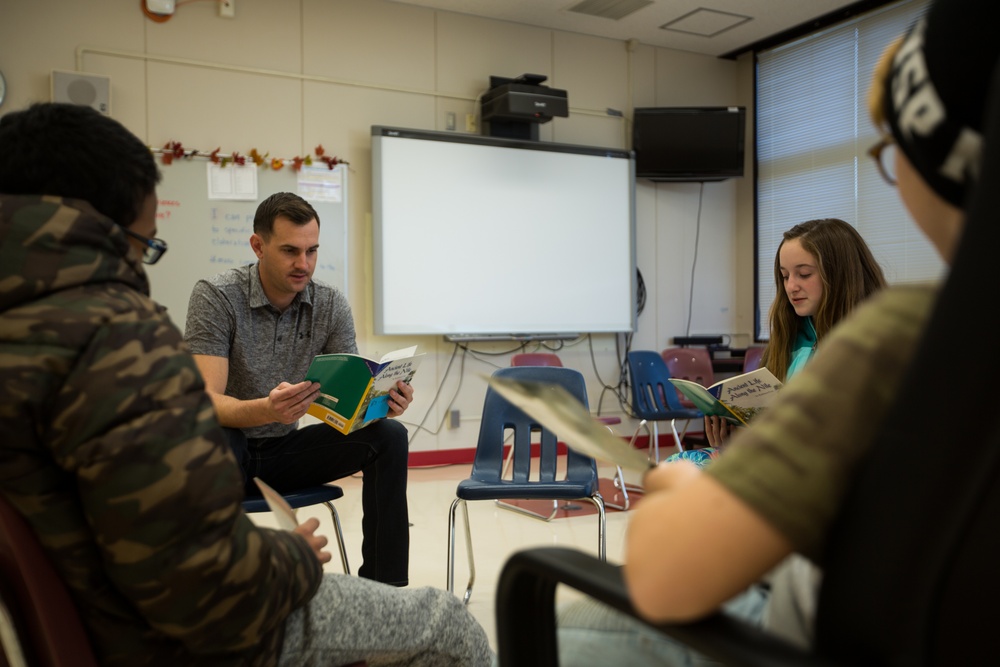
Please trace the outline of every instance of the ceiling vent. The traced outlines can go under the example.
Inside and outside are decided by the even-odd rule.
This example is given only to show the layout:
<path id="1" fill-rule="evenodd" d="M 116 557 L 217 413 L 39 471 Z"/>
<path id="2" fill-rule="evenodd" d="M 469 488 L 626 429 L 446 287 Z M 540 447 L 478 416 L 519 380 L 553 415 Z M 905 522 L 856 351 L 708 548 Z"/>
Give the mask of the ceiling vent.
<path id="1" fill-rule="evenodd" d="M 618 20 L 654 3 L 653 0 L 584 0 L 570 7 L 569 11 L 607 19 Z"/>
<path id="2" fill-rule="evenodd" d="M 751 17 L 727 12 L 703 8 L 699 8 L 679 18 L 660 26 L 660 29 L 705 37 L 713 37 L 751 20 Z"/>

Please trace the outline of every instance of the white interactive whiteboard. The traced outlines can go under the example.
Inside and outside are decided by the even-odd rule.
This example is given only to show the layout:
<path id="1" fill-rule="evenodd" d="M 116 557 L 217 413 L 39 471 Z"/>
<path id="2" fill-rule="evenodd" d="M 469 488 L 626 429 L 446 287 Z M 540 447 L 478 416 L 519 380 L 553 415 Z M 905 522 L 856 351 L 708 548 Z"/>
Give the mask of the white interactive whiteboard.
<path id="1" fill-rule="evenodd" d="M 468 336 L 534 336 L 633 331 L 635 322 L 634 163 L 630 152 L 622 150 L 372 126 L 373 193 L 374 315 L 376 334 Z"/>
<path id="2" fill-rule="evenodd" d="M 321 201 L 313 196 L 308 172 L 298 173 L 288 167 L 279 171 L 258 169 L 257 199 L 248 201 L 209 199 L 207 165 L 204 160 L 175 160 L 173 164 L 160 166 L 162 180 L 158 187 L 157 235 L 168 243 L 168 251 L 157 264 L 145 267 L 150 279 L 152 297 L 167 308 L 172 320 L 183 332 L 190 294 L 195 282 L 233 267 L 257 261 L 248 241 L 253 232 L 253 219 L 258 203 L 275 192 L 295 192 L 308 200 L 316 210 L 320 220 L 320 250 L 314 278 L 347 292 L 347 168 L 344 164 L 335 167 L 340 193 Z"/>

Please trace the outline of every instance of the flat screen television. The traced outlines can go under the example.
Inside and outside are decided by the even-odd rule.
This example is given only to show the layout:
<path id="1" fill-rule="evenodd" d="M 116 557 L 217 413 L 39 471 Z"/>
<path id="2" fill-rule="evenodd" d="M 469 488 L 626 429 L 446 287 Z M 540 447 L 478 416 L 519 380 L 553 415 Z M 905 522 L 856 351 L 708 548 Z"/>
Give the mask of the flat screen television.
<path id="1" fill-rule="evenodd" d="M 633 149 L 635 156 L 637 178 L 645 178 L 655 181 L 716 181 L 744 175 L 745 107 L 648 107 L 635 109 L 633 119 Z"/>
<path id="2" fill-rule="evenodd" d="M 371 127 L 373 183 L 372 189 L 374 326 L 377 335 L 441 335 L 449 339 L 524 337 L 571 337 L 585 333 L 633 332 L 636 306 L 634 239 L 634 176 L 631 152 L 627 150 L 379 126 Z"/>

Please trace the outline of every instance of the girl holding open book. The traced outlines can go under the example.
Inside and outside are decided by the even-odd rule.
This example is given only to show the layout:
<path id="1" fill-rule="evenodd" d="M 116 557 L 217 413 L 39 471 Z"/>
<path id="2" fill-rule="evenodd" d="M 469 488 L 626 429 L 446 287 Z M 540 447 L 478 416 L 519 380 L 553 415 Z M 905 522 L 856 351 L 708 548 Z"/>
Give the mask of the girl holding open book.
<path id="1" fill-rule="evenodd" d="M 882 270 L 860 233 L 849 223 L 834 217 L 802 222 L 785 232 L 774 261 L 774 276 L 778 295 L 784 292 L 785 298 L 775 297 L 769 312 L 769 341 L 760 363 L 785 383 L 812 357 L 817 345 L 833 327 L 865 300 L 887 284 Z M 676 454 L 666 460 L 688 459 L 702 465 L 713 458 L 730 433 L 731 425 L 720 417 L 705 417 L 705 433 L 711 448 Z"/>

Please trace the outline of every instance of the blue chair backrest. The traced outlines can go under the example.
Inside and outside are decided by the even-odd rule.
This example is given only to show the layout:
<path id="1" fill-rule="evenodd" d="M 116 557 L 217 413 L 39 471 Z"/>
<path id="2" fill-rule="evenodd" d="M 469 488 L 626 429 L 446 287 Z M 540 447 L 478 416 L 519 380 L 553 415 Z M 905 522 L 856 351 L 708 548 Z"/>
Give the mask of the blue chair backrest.
<path id="1" fill-rule="evenodd" d="M 556 481 L 558 436 L 488 387 L 485 399 L 478 443 L 471 474 L 472 478 L 500 482 L 503 465 L 505 437 L 512 432 L 513 438 L 511 444 L 514 450 L 512 465 L 514 484 L 531 484 L 537 480 L 530 480 L 532 434 L 538 434 L 536 441 L 540 440 L 540 453 L 538 482 L 546 483 Z M 498 369 L 494 376 L 560 385 L 589 408 L 584 378 L 579 371 L 563 367 L 549 366 L 519 366 Z M 567 456 L 566 479 L 577 480 L 597 478 L 596 461 L 569 449 Z"/>
<path id="2" fill-rule="evenodd" d="M 676 389 L 669 381 L 670 375 L 669 369 L 659 352 L 641 350 L 628 352 L 628 364 L 631 382 L 633 410 L 639 418 L 655 420 L 669 419 L 671 412 L 685 409 L 678 399 Z"/>

